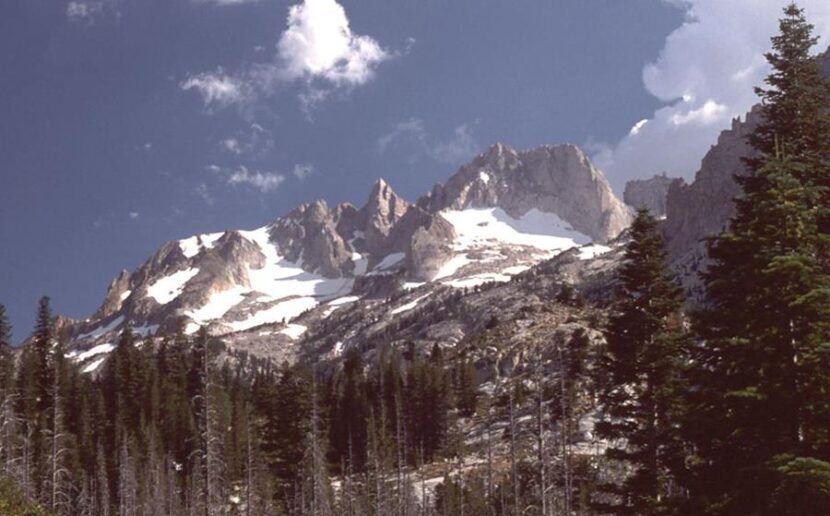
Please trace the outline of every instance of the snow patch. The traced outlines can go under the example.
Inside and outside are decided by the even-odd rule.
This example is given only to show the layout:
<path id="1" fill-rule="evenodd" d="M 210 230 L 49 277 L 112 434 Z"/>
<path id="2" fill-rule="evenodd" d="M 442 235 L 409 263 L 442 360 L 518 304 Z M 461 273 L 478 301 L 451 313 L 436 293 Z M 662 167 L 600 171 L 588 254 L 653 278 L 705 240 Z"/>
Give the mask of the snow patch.
<path id="1" fill-rule="evenodd" d="M 344 296 L 333 300 L 327 303 L 327 305 L 332 306 L 338 306 L 355 302 L 361 299 L 359 296 Z"/>
<path id="2" fill-rule="evenodd" d="M 185 257 L 190 258 L 197 256 L 203 249 L 209 249 L 213 247 L 216 241 L 224 235 L 223 231 L 222 232 L 215 233 L 196 235 L 179 241 L 179 246 Z"/>
<path id="3" fill-rule="evenodd" d="M 108 353 L 115 349 L 115 346 L 109 343 L 105 343 L 96 346 L 73 357 L 77 361 L 83 361 L 96 355 L 104 353 Z"/>
<path id="4" fill-rule="evenodd" d="M 570 225 L 555 214 L 542 212 L 534 208 L 516 220 L 500 208 L 471 208 L 463 210 L 444 210 L 439 214 L 452 224 L 458 236 L 456 245 L 462 248 L 468 248 L 488 242 L 499 242 L 507 244 L 528 246 L 547 251 L 562 251 L 580 244 L 590 243 L 590 238 L 574 230 Z"/>
<path id="5" fill-rule="evenodd" d="M 248 268 L 250 290 L 259 294 L 255 302 L 271 305 L 255 312 L 246 319 L 229 323 L 230 328 L 234 331 L 242 331 L 263 324 L 287 321 L 316 306 L 321 302 L 350 293 L 354 282 L 354 278 L 327 278 L 303 270 L 301 258 L 296 263 L 281 257 L 276 247 L 270 240 L 270 228 L 266 226 L 252 231 L 240 231 L 241 235 L 259 247 L 265 258 L 265 264 L 259 269 Z M 361 267 L 359 262 L 356 267 Z"/>
<path id="6" fill-rule="evenodd" d="M 114 319 L 108 324 L 105 326 L 97 328 L 90 332 L 78 336 L 78 340 L 89 339 L 94 339 L 113 331 L 117 328 L 122 324 L 124 320 L 124 316 L 120 315 Z"/>
<path id="7" fill-rule="evenodd" d="M 490 281 L 509 281 L 511 276 L 529 268 L 528 263 L 505 268 L 502 272 L 490 271 L 484 273 L 472 266 L 472 276 L 459 277 L 459 271 L 471 264 L 482 264 L 501 261 L 507 256 L 498 250 L 499 246 L 513 248 L 509 254 L 514 256 L 517 245 L 524 247 L 520 251 L 526 258 L 519 260 L 537 262 L 579 245 L 590 243 L 590 238 L 574 230 L 570 225 L 555 214 L 532 209 L 517 219 L 512 217 L 501 208 L 470 208 L 462 210 L 443 210 L 439 214 L 453 226 L 457 237 L 452 244 L 454 255 L 440 267 L 432 281 L 451 278 L 446 284 L 456 287 L 471 287 Z"/>
<path id="8" fill-rule="evenodd" d="M 293 340 L 297 340 L 306 332 L 308 328 L 306 326 L 298 324 L 289 324 L 283 329 L 279 333 L 286 335 Z"/>
<path id="9" fill-rule="evenodd" d="M 404 260 L 405 254 L 401 252 L 392 253 L 383 258 L 373 269 L 368 275 L 386 274 L 388 270 L 399 263 Z"/>
<path id="10" fill-rule="evenodd" d="M 146 337 L 149 335 L 154 335 L 159 330 L 159 324 L 153 325 L 145 325 L 133 328 L 132 331 L 134 334 L 142 337 Z"/>
<path id="11" fill-rule="evenodd" d="M 121 294 L 120 299 L 121 302 L 125 301 L 132 293 L 132 291 L 131 290 L 127 290 Z"/>
<path id="12" fill-rule="evenodd" d="M 90 373 L 96 370 L 106 359 L 106 357 L 102 357 L 89 364 L 82 369 L 83 374 L 84 373 Z"/>
<path id="13" fill-rule="evenodd" d="M 442 282 L 445 284 L 457 288 L 471 288 L 482 285 L 489 282 L 501 282 L 501 283 L 510 281 L 511 276 L 497 273 L 483 273 L 460 279 L 453 280 Z"/>
<path id="14" fill-rule="evenodd" d="M 317 300 L 310 297 L 298 297 L 286 301 L 282 301 L 268 308 L 261 310 L 244 320 L 230 322 L 229 325 L 233 331 L 243 331 L 260 325 L 290 320 L 307 310 L 313 308 L 317 305 Z"/>
<path id="15" fill-rule="evenodd" d="M 158 303 L 163 305 L 172 301 L 180 295 L 188 281 L 194 277 L 199 272 L 199 268 L 191 268 L 182 270 L 161 278 L 157 280 L 147 288 L 147 295 L 155 299 Z"/>
<path id="16" fill-rule="evenodd" d="M 490 176 L 483 170 L 479 170 L 479 179 L 486 185 L 488 184 L 490 180 Z"/>
<path id="17" fill-rule="evenodd" d="M 242 301 L 249 290 L 244 287 L 238 286 L 227 290 L 214 293 L 210 297 L 207 303 L 198 309 L 186 312 L 184 314 L 197 322 L 202 323 L 220 318 L 227 312 Z"/>
<path id="18" fill-rule="evenodd" d="M 580 248 L 579 257 L 580 260 L 586 260 L 591 259 L 597 256 L 605 253 L 611 250 L 611 248 L 606 246 L 594 244 Z"/>
<path id="19" fill-rule="evenodd" d="M 368 258 L 364 258 L 362 254 L 354 252 L 352 255 L 352 259 L 354 263 L 354 270 L 353 274 L 356 276 L 362 275 L 366 273 L 368 268 Z"/>
<path id="20" fill-rule="evenodd" d="M 432 293 L 428 293 L 422 296 L 421 296 L 406 304 L 392 310 L 391 310 L 390 314 L 395 315 L 414 309 L 418 304 L 422 300 L 429 296 Z"/>

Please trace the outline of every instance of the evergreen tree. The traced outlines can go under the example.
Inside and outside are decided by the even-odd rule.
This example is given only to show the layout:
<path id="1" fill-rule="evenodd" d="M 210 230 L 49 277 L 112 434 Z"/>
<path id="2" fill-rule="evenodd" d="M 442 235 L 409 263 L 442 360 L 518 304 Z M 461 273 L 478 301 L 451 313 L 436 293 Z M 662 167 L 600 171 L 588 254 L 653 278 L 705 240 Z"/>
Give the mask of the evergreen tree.
<path id="1" fill-rule="evenodd" d="M 758 154 L 748 162 L 749 174 L 738 179 L 743 191 L 736 201 L 736 213 L 728 230 L 709 243 L 710 269 L 704 276 L 708 304 L 698 314 L 695 327 L 702 343 L 693 349 L 689 401 L 684 431 L 695 451 L 688 486 L 695 504 L 692 509 L 724 514 L 826 514 L 830 509 L 830 405 L 830 268 L 827 260 L 828 234 L 824 225 L 830 164 L 830 123 L 826 112 L 830 90 L 808 52 L 815 41 L 799 7 L 788 5 L 768 58 L 773 70 L 767 80 L 770 90 L 757 89 L 763 100 L 764 121 L 749 140 Z"/>
<path id="2" fill-rule="evenodd" d="M 611 495 L 606 502 L 597 504 L 600 509 L 618 514 L 655 514 L 667 494 L 668 470 L 673 439 L 669 420 L 671 415 L 674 381 L 678 367 L 678 352 L 682 336 L 677 317 L 681 304 L 680 291 L 665 271 L 663 243 L 654 219 L 646 210 L 640 210 L 631 227 L 631 239 L 626 248 L 625 259 L 617 274 L 619 283 L 606 333 L 607 347 L 601 361 L 598 380 L 603 385 L 600 400 L 605 408 L 605 417 L 596 427 L 598 435 L 611 443 L 605 454 L 610 461 L 621 463 L 627 473 L 621 483 L 613 482 L 604 486 L 604 490 Z"/>

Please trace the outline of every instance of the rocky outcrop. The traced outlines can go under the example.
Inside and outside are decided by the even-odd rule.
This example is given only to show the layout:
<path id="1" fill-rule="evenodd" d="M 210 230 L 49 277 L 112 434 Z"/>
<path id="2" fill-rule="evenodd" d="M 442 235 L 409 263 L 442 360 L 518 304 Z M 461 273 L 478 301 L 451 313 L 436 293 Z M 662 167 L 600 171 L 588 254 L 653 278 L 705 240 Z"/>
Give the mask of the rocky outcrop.
<path id="1" fill-rule="evenodd" d="M 666 201 L 666 219 L 661 226 L 666 242 L 669 262 L 685 287 L 687 295 L 693 298 L 700 298 L 702 290 L 699 272 L 706 269 L 707 261 L 705 243 L 706 237 L 718 234 L 727 227 L 734 212 L 733 199 L 740 194 L 740 188 L 733 178 L 748 173 L 743 160 L 754 152 L 747 142 L 747 137 L 762 120 L 761 105 L 755 105 L 742 121 L 739 117 L 734 119 L 730 128 L 722 132 L 716 142 L 702 160 L 700 168 L 691 184 L 676 182 L 670 185 Z M 830 49 L 817 58 L 824 75 L 830 78 Z"/>
<path id="2" fill-rule="evenodd" d="M 418 205 L 434 213 L 445 208 L 460 209 L 471 207 L 500 207 L 516 219 L 532 209 L 556 214 L 578 231 L 600 242 L 615 238 L 630 222 L 630 211 L 613 193 L 606 179 L 579 148 L 571 144 L 547 145 L 520 152 L 500 143 L 494 145 L 452 176 L 445 185 L 436 185 L 429 194 L 418 201 Z"/>
<path id="3" fill-rule="evenodd" d="M 665 172 L 661 175 L 656 175 L 649 179 L 643 179 L 631 180 L 626 183 L 623 198 L 625 203 L 629 206 L 635 209 L 646 209 L 654 216 L 659 218 L 665 216 L 666 212 L 666 200 L 669 188 L 673 182 L 683 180 L 679 178 L 669 178 Z"/>
<path id="4" fill-rule="evenodd" d="M 388 238 L 392 230 L 409 209 L 411 204 L 399 197 L 383 179 L 379 179 L 374 185 L 366 203 L 357 216 L 358 227 L 362 230 L 365 249 L 375 255 L 383 255 L 387 250 Z"/>
<path id="5" fill-rule="evenodd" d="M 346 203 L 330 206 L 323 200 L 303 204 L 259 229 L 206 234 L 166 243 L 132 274 L 122 271 L 112 282 L 100 310 L 88 320 L 68 325 L 69 335 L 87 347 L 110 340 L 128 320 L 142 334 L 183 328 L 188 334 L 203 326 L 238 343 L 248 340 L 265 343 L 257 328 L 284 324 L 318 305 L 355 296 L 384 298 L 404 286 L 426 282 L 436 288 L 474 286 L 490 281 L 508 281 L 511 276 L 572 245 L 594 239 L 603 242 L 616 236 L 629 223 L 630 211 L 612 192 L 605 178 L 574 145 L 551 145 L 518 152 L 502 144 L 495 144 L 413 205 L 397 195 L 385 180 L 377 180 L 362 208 Z M 494 216 L 471 225 L 468 219 L 458 220 L 443 211 L 469 208 L 499 208 Z M 525 231 L 533 237 L 563 240 L 563 248 L 534 247 L 534 241 L 499 240 L 506 233 Z M 522 221 L 531 209 L 540 212 Z"/>
<path id="6" fill-rule="evenodd" d="M 129 286 L 130 282 L 130 274 L 126 269 L 122 269 L 118 275 L 113 279 L 107 289 L 104 301 L 94 317 L 99 318 L 105 318 L 120 310 L 125 300 L 131 294 Z"/>

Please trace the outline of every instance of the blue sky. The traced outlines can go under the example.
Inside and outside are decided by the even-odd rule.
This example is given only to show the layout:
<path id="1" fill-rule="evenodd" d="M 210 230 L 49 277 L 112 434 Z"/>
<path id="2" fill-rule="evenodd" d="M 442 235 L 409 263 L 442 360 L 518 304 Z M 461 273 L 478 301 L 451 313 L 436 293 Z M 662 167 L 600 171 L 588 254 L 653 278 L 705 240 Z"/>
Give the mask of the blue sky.
<path id="1" fill-rule="evenodd" d="M 6 304 L 18 341 L 30 333 L 37 297 L 50 294 L 55 312 L 81 318 L 97 309 L 109 281 L 121 268 L 134 269 L 165 241 L 204 231 L 256 227 L 311 199 L 362 203 L 374 179 L 384 176 L 403 197 L 414 199 L 490 143 L 501 141 L 522 149 L 546 143 L 574 142 L 593 154 L 618 189 L 629 177 L 648 176 L 663 170 L 689 177 L 719 129 L 753 102 L 749 87 L 765 70 L 759 59 L 783 2 L 769 1 L 762 10 L 748 0 L 738 0 L 726 9 L 713 0 L 402 1 L 388 0 L 282 2 L 275 0 L 25 0 L 0 3 L 0 242 L 0 302 Z M 820 34 L 826 32 L 827 8 L 815 0 Z M 643 160 L 644 149 L 674 149 Z M 736 46 L 728 51 L 711 45 L 712 40 Z M 725 70 L 734 75 L 732 82 L 719 79 Z M 678 152 L 677 141 L 691 141 Z"/>

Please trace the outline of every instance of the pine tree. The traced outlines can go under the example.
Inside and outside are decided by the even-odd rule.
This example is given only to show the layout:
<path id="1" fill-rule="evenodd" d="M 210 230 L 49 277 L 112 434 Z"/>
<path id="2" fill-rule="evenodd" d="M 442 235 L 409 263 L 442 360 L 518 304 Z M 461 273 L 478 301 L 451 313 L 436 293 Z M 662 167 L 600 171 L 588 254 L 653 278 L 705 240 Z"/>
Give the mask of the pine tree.
<path id="1" fill-rule="evenodd" d="M 710 269 L 704 274 L 707 302 L 694 325 L 702 343 L 693 350 L 686 422 L 682 426 L 695 451 L 687 485 L 696 504 L 692 509 L 727 514 L 738 512 L 757 514 L 826 514 L 830 509 L 830 402 L 830 270 L 827 257 L 828 235 L 823 218 L 827 209 L 830 159 L 830 122 L 826 112 L 830 90 L 808 52 L 816 40 L 799 7 L 788 5 L 768 58 L 773 70 L 767 80 L 770 90 L 757 89 L 763 100 L 764 121 L 749 139 L 758 155 L 748 161 L 749 175 L 737 179 L 742 188 L 729 229 L 709 243 Z"/>
<path id="2" fill-rule="evenodd" d="M 54 331 L 49 298 L 45 296 L 39 300 L 35 328 L 30 344 L 24 348 L 20 366 L 17 373 L 18 412 L 22 422 L 21 434 L 25 437 L 25 464 L 26 476 L 24 488 L 28 495 L 30 486 L 33 495 L 48 503 L 45 486 L 48 475 L 47 469 L 48 459 L 46 435 L 52 404 L 51 396 L 53 384 L 49 360 L 52 346 L 54 342 Z"/>
<path id="3" fill-rule="evenodd" d="M 678 351 L 682 337 L 676 317 L 681 305 L 680 290 L 666 274 L 662 239 L 657 230 L 656 221 L 644 210 L 640 210 L 631 227 L 631 239 L 626 248 L 625 261 L 617 273 L 619 283 L 606 333 L 607 348 L 602 358 L 598 381 L 605 385 L 599 397 L 605 409 L 605 417 L 596 427 L 598 435 L 610 442 L 606 455 L 611 461 L 620 462 L 629 472 L 620 483 L 610 483 L 603 488 L 612 495 L 610 502 L 597 505 L 604 510 L 620 514 L 654 514 L 667 493 L 668 458 L 672 439 L 669 419 L 671 414 L 673 383 L 677 370 Z"/>

